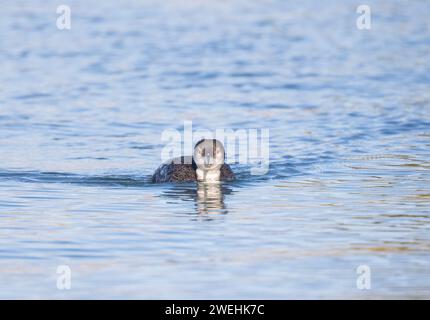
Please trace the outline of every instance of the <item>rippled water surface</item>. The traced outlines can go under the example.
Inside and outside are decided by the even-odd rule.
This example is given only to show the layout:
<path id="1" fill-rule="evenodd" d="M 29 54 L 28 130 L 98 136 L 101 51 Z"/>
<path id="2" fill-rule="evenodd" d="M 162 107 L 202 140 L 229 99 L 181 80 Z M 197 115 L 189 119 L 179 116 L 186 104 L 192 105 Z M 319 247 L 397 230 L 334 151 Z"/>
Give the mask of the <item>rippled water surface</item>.
<path id="1" fill-rule="evenodd" d="M 415 298 L 430 298 L 430 3 L 423 1 L 367 1 L 372 10 L 372 30 L 356 29 L 356 1 L 99 1 L 71 1 L 72 30 L 57 30 L 56 1 L 5 1 L 0 8 L 0 298 Z M 232 165 L 239 179 L 216 187 L 191 183 L 151 185 L 148 178 L 161 161 L 163 129 L 182 130 L 184 120 L 192 120 L 194 128 L 270 129 L 270 171 L 264 175 L 251 175 L 248 165 Z M 68 265 L 72 272 L 72 289 L 59 291 L 56 286 L 58 265 Z M 364 265 L 371 269 L 371 290 L 357 290 L 357 267 Z"/>

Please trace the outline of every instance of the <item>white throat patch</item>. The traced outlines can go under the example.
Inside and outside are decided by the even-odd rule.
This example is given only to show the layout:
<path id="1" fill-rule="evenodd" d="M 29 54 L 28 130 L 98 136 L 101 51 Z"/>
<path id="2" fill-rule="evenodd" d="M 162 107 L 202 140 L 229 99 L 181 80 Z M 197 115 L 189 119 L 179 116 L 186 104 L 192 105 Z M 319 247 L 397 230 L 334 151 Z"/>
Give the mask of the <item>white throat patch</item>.
<path id="1" fill-rule="evenodd" d="M 198 181 L 207 182 L 218 182 L 220 179 L 220 170 L 213 170 L 205 171 L 199 168 L 197 168 L 196 172 Z"/>

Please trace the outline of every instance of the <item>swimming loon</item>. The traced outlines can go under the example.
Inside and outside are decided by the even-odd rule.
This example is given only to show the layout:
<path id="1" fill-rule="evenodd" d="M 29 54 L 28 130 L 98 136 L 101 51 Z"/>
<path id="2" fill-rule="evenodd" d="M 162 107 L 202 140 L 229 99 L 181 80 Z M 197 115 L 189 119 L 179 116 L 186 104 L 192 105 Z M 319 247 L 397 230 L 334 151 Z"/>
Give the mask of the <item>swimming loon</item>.
<path id="1" fill-rule="evenodd" d="M 193 156 L 185 156 L 174 158 L 163 164 L 156 170 L 152 177 L 152 182 L 156 183 L 167 182 L 195 181 L 208 182 L 212 182 L 234 180 L 235 176 L 229 165 L 224 163 L 225 157 L 225 151 L 221 142 L 215 139 L 201 139 L 195 146 Z"/>

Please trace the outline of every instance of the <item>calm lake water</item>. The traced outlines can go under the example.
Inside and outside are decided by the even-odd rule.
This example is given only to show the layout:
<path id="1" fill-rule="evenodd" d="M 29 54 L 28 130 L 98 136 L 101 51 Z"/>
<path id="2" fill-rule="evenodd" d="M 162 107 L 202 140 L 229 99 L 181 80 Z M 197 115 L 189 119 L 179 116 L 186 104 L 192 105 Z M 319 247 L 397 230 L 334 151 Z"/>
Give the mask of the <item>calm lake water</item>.
<path id="1" fill-rule="evenodd" d="M 124 1 L 71 1 L 72 30 L 58 30 L 56 25 L 58 1 L 5 1 L 1 2 L 0 23 L 0 298 L 337 298 L 430 298 L 430 3 L 422 1 L 366 1 L 372 10 L 371 30 L 357 30 L 357 1 Z M 270 129 L 270 171 L 264 175 L 251 175 L 248 165 L 233 165 L 238 181 L 211 188 L 191 183 L 150 185 L 149 177 L 161 162 L 162 132 L 167 129 L 182 129 L 185 120 L 192 120 L 194 128 Z M 71 267 L 71 290 L 57 290 L 57 266 Z M 371 290 L 357 289 L 358 266 L 370 267 Z"/>

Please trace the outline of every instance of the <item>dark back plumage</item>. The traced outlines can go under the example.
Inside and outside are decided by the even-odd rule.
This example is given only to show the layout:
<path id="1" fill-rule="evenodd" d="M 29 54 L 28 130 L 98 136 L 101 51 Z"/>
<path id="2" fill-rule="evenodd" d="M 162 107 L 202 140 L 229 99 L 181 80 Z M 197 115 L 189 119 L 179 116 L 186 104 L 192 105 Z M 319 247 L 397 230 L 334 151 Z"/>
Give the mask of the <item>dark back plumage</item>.
<path id="1" fill-rule="evenodd" d="M 152 183 L 173 182 L 197 181 L 197 176 L 196 172 L 197 166 L 191 156 L 186 157 L 182 156 L 183 157 L 175 158 L 161 165 L 155 172 L 152 177 Z M 220 170 L 221 174 L 219 180 L 226 181 L 234 180 L 235 176 L 233 172 L 228 164 L 223 164 Z"/>

